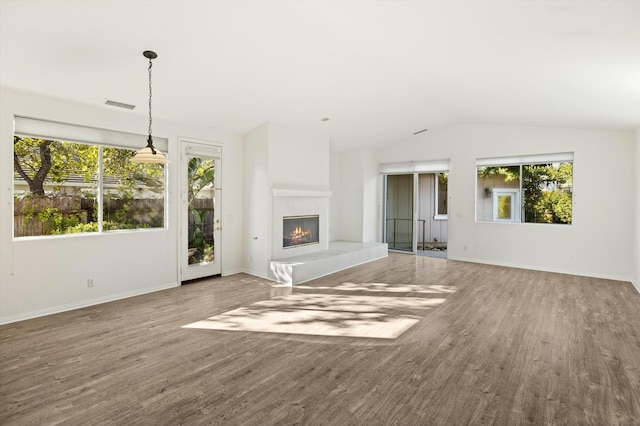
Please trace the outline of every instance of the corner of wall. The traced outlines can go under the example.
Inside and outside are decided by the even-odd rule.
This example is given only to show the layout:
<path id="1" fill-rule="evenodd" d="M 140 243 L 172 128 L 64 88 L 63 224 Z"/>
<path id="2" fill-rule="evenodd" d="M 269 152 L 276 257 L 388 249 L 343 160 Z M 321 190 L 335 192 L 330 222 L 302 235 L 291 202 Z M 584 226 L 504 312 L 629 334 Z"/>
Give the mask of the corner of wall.
<path id="1" fill-rule="evenodd" d="M 381 223 L 382 217 L 378 214 L 381 210 L 378 187 L 379 189 L 377 160 L 374 152 L 370 149 L 366 149 L 363 154 L 363 223 L 363 236 L 362 240 L 365 242 L 373 242 L 378 241 L 378 223 Z"/>
<path id="2" fill-rule="evenodd" d="M 342 207 L 342 153 L 340 152 L 330 151 L 330 183 L 331 197 L 329 200 L 330 209 L 329 222 L 329 240 L 333 241 L 342 239 L 341 223 Z"/>
<path id="3" fill-rule="evenodd" d="M 633 283 L 638 291 L 640 292 L 640 127 L 636 129 L 635 136 L 634 159 L 635 157 L 634 166 L 635 174 L 634 183 L 635 193 L 634 191 L 635 201 L 634 227 L 633 250 L 634 250 L 633 257 L 634 270 L 633 271 Z"/>

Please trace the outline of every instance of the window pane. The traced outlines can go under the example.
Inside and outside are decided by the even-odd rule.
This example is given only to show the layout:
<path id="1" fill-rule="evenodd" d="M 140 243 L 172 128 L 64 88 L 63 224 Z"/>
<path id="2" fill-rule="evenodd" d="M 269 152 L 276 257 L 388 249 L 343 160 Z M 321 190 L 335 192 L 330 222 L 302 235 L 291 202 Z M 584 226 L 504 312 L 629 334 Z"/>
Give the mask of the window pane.
<path id="1" fill-rule="evenodd" d="M 512 195 L 498 195 L 498 209 L 497 218 L 501 220 L 512 220 Z"/>
<path id="2" fill-rule="evenodd" d="M 150 228 L 164 227 L 164 164 L 143 164 L 129 161 L 135 154 L 135 150 L 112 148 L 103 148 L 103 163 L 104 167 L 103 176 L 103 230 Z"/>
<path id="3" fill-rule="evenodd" d="M 477 167 L 477 181 L 476 220 L 481 221 L 494 221 L 493 192 L 506 189 L 513 190 L 519 190 L 520 184 L 520 166 L 496 167 Z M 512 213 L 516 206 L 512 205 Z M 509 220 L 517 219 L 514 217 Z"/>
<path id="4" fill-rule="evenodd" d="M 496 166 L 483 166 L 477 168 L 477 221 L 496 221 L 511 220 L 516 222 L 572 224 L 572 176 L 573 166 L 572 162 L 551 163 L 540 164 L 523 164 L 519 166 L 500 167 Z M 510 193 L 514 197 L 510 200 L 502 197 Z"/>
<path id="5" fill-rule="evenodd" d="M 413 224 L 413 205 L 414 177 L 411 173 L 406 175 L 387 175 L 386 214 L 386 240 L 390 249 L 406 251 L 412 251 L 414 231 Z"/>
<path id="6" fill-rule="evenodd" d="M 188 191 L 188 265 L 209 263 L 214 261 L 214 231 L 215 227 L 214 220 L 215 198 L 214 194 L 215 162 L 214 158 L 196 157 L 189 157 L 187 173 Z"/>
<path id="7" fill-rule="evenodd" d="M 444 173 L 440 174 L 437 174 L 437 179 L 438 191 L 437 198 L 438 196 L 437 213 L 439 215 L 447 215 L 447 210 L 448 188 L 448 173 Z"/>
<path id="8" fill-rule="evenodd" d="M 14 233 L 14 237 L 52 235 L 97 231 L 97 219 L 95 215 L 95 201 L 97 178 L 97 147 L 89 145 L 43 139 L 37 139 L 14 136 Z"/>
<path id="9" fill-rule="evenodd" d="M 525 222 L 540 223 L 555 223 L 570 224 L 572 220 L 572 163 L 566 163 L 523 165 L 523 172 L 524 212 Z"/>

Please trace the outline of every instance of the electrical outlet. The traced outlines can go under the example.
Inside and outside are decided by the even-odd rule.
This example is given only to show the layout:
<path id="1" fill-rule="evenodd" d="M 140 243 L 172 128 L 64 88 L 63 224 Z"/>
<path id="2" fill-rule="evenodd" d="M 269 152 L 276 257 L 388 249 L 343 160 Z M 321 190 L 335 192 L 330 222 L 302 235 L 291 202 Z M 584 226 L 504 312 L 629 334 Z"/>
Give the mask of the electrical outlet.
<path id="1" fill-rule="evenodd" d="M 95 281 L 91 278 L 88 278 L 87 281 L 87 286 L 88 288 L 92 288 L 95 287 L 94 282 Z"/>

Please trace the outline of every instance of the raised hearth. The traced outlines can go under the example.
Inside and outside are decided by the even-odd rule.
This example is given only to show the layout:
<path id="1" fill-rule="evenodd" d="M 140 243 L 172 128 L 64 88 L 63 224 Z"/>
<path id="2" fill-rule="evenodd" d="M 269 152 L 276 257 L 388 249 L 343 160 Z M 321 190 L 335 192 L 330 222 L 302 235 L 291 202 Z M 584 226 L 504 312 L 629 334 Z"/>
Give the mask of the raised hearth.
<path id="1" fill-rule="evenodd" d="M 271 272 L 278 282 L 288 285 L 295 285 L 329 274 L 354 266 L 388 256 L 388 248 L 386 243 L 363 242 L 331 241 L 326 250 L 279 259 L 275 259 L 270 262 Z"/>

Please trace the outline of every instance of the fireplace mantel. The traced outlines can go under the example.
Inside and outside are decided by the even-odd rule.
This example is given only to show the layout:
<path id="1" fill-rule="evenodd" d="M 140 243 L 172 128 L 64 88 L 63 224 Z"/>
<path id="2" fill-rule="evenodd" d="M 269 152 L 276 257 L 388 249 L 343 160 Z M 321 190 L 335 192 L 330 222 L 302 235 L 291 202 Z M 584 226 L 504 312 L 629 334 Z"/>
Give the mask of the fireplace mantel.
<path id="1" fill-rule="evenodd" d="M 272 188 L 272 195 L 275 197 L 314 197 L 327 198 L 331 197 L 332 191 L 328 190 L 306 189 L 282 188 Z"/>

